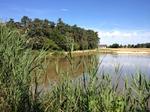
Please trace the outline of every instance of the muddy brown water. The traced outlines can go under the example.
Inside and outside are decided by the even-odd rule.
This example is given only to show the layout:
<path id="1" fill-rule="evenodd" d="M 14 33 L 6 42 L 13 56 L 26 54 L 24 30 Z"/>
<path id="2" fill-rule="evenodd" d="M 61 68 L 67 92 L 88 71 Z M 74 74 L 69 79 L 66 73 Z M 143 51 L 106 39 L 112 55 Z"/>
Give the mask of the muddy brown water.
<path id="1" fill-rule="evenodd" d="M 41 79 L 42 79 L 42 82 L 46 87 L 49 86 L 49 83 L 53 83 L 58 82 L 61 80 L 62 76 L 70 77 L 71 79 L 75 80 L 82 77 L 83 73 L 85 74 L 90 71 L 94 69 L 98 69 L 97 74 L 97 76 L 100 76 L 102 74 L 107 74 L 111 75 L 113 79 L 115 79 L 117 75 L 121 75 L 121 77 L 127 76 L 131 76 L 136 74 L 137 73 L 141 73 L 145 75 L 149 80 L 150 78 L 150 55 L 126 54 L 98 54 L 94 55 L 89 55 L 77 56 L 70 58 L 64 56 L 62 57 L 52 57 L 47 60 L 48 65 L 47 67 L 46 74 L 43 75 Z M 120 79 L 120 87 L 124 86 L 123 85 L 123 80 Z"/>
<path id="2" fill-rule="evenodd" d="M 47 70 L 47 72 L 42 78 L 44 85 L 45 86 L 49 88 L 49 82 L 53 83 L 58 82 L 59 82 L 61 75 L 65 75 L 70 77 L 71 79 L 75 80 L 81 77 L 82 77 L 83 73 L 86 73 L 86 71 L 90 71 L 91 69 L 98 68 L 97 75 L 98 76 L 103 73 L 105 74 L 109 74 L 113 76 L 114 76 L 117 74 L 121 74 L 121 76 L 130 76 L 139 72 L 145 75 L 146 75 L 146 77 L 150 79 L 150 55 L 126 54 L 97 54 L 95 55 L 90 55 L 76 56 L 70 59 L 71 58 L 65 57 L 53 57 L 47 60 L 48 66 L 46 72 Z M 124 83 L 120 83 L 120 87 L 122 87 L 122 84 Z M 122 80 L 119 81 L 122 82 Z"/>

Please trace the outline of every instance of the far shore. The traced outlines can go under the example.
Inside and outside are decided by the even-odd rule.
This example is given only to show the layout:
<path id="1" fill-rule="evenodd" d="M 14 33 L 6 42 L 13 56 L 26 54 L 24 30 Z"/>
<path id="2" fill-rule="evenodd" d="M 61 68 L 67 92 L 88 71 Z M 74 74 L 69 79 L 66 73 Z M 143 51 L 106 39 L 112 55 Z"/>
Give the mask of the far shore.
<path id="1" fill-rule="evenodd" d="M 106 50 L 109 50 L 113 52 L 113 53 L 122 54 L 150 54 L 150 48 L 106 48 Z"/>
<path id="2" fill-rule="evenodd" d="M 83 51 L 80 50 L 71 52 L 73 56 L 74 54 L 75 56 L 78 55 L 84 55 L 88 54 L 91 55 L 89 54 L 101 53 L 116 54 L 141 54 L 142 56 L 142 54 L 146 55 L 150 55 L 150 48 L 98 48 L 100 49 L 86 50 L 81 50 Z M 65 54 L 68 54 L 70 52 L 65 52 Z"/>

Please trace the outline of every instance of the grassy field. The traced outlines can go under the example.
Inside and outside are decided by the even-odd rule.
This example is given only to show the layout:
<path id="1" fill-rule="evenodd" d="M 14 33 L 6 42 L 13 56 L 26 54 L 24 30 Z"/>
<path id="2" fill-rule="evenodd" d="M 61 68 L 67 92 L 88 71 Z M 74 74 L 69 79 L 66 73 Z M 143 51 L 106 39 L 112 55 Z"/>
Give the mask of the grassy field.
<path id="1" fill-rule="evenodd" d="M 77 51 L 73 51 L 71 52 L 72 56 L 88 55 L 102 53 L 118 54 L 141 54 L 150 55 L 150 48 L 101 48 L 97 49 L 89 50 L 84 50 L 80 51 L 80 50 Z M 63 52 L 62 54 L 66 55 L 70 53 L 68 52 Z"/>
<path id="2" fill-rule="evenodd" d="M 106 49 L 102 49 L 102 50 L 106 50 L 107 51 L 108 50 L 108 51 L 112 51 L 113 53 L 118 53 L 118 54 L 124 53 L 124 54 L 150 54 L 150 48 L 106 48 Z M 101 50 L 101 49 L 100 50 Z"/>

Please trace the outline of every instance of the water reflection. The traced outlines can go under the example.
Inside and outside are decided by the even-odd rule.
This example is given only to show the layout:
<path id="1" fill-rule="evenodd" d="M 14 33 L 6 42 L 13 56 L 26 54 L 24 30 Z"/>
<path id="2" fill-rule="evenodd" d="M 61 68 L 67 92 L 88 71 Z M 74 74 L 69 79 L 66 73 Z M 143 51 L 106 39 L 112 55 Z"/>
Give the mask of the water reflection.
<path id="1" fill-rule="evenodd" d="M 61 74 L 66 75 L 68 74 L 71 78 L 77 78 L 81 76 L 82 76 L 83 73 L 87 73 L 91 70 L 89 69 L 95 69 L 99 67 L 98 72 L 98 75 L 102 73 L 107 73 L 111 75 L 115 75 L 116 73 L 115 69 L 117 66 L 121 70 L 117 71 L 122 75 L 129 75 L 134 74 L 140 70 L 143 74 L 145 74 L 150 77 L 150 56 L 148 55 L 124 55 L 126 54 L 120 55 L 108 54 L 104 55 L 100 54 L 102 55 L 95 55 L 79 56 L 73 57 L 70 62 L 70 58 L 66 57 L 55 57 L 51 58 L 48 60 L 49 64 L 48 66 L 47 73 L 45 76 L 45 82 L 49 81 L 47 80 L 51 80 L 55 81 L 59 80 L 59 77 Z M 101 63 L 100 66 L 99 65 L 99 63 Z"/>
<path id="2" fill-rule="evenodd" d="M 52 80 L 50 81 L 55 81 L 59 80 L 61 74 L 62 75 L 68 75 L 72 78 L 76 78 L 81 76 L 82 74 L 87 72 L 91 69 L 93 68 L 91 67 L 98 68 L 99 56 L 95 55 L 88 55 L 86 56 L 76 56 L 71 58 L 66 56 L 67 57 L 54 57 L 47 60 L 49 61 L 47 61 L 49 64 L 48 63 L 47 74 L 45 75 L 45 79 L 48 79 L 44 81 Z"/>
<path id="3" fill-rule="evenodd" d="M 128 54 L 124 55 L 126 54 L 119 55 L 115 55 L 107 54 L 108 55 L 103 56 L 105 55 L 101 55 L 99 60 L 101 60 L 101 57 L 104 57 L 103 61 L 99 69 L 102 70 L 103 67 L 103 71 L 106 73 L 108 73 L 112 75 L 116 73 L 115 72 L 114 69 L 117 64 L 119 64 L 120 68 L 121 66 L 122 75 L 129 75 L 134 74 L 138 72 L 140 72 L 148 76 L 150 76 L 150 56 L 148 55 L 126 55 Z"/>

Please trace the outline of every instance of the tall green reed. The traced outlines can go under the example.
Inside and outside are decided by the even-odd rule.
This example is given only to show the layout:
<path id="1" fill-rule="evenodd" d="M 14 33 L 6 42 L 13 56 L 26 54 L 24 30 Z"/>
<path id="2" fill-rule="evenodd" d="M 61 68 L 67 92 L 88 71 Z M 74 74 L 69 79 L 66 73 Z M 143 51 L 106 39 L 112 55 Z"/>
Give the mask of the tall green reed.
<path id="1" fill-rule="evenodd" d="M 123 78 L 124 82 L 123 87 L 119 89 L 119 81 L 121 77 L 120 75 L 119 66 L 115 68 L 116 74 L 116 80 L 114 81 L 112 75 L 107 74 L 103 73 L 99 74 L 98 69 L 100 65 L 95 57 L 87 61 L 86 57 L 83 57 L 79 63 L 75 65 L 73 57 L 71 53 L 73 48 L 73 44 L 71 44 L 71 48 L 69 54 L 67 58 L 69 61 L 71 66 L 71 73 L 66 72 L 59 72 L 59 65 L 57 65 L 58 70 L 57 71 L 61 79 L 58 83 L 53 85 L 48 92 L 41 92 L 39 82 L 40 77 L 45 73 L 43 63 L 45 55 L 45 52 L 34 52 L 30 49 L 25 48 L 25 35 L 20 35 L 18 31 L 8 29 L 4 25 L 0 25 L 0 91 L 0 110 L 3 112 L 58 112 L 138 112 L 144 112 L 148 111 L 148 106 L 150 95 L 150 80 L 140 73 L 131 77 Z M 69 78 L 70 75 L 74 74 L 73 70 L 80 67 L 82 65 L 84 70 L 82 77 L 76 80 Z"/>
<path id="2" fill-rule="evenodd" d="M 29 49 L 25 48 L 25 36 L 20 34 L 18 31 L 9 29 L 4 25 L 0 25 L 0 90 L 1 88 L 0 95 L 0 109 L 4 112 L 28 112 L 37 111 L 41 108 L 38 102 L 37 84 L 37 80 L 35 80 L 38 76 L 32 77 L 37 74 L 36 72 L 40 70 L 39 67 L 41 67 L 41 59 L 43 56 L 43 52 L 39 53 L 33 53 L 31 49 Z M 33 89 L 34 86 L 34 91 Z"/>
<path id="3" fill-rule="evenodd" d="M 88 63 L 87 62 L 86 58 L 83 57 L 82 62 L 84 69 L 82 77 L 76 80 L 63 76 L 60 82 L 52 87 L 49 93 L 45 94 L 45 96 L 43 100 L 43 104 L 46 112 L 84 112 L 82 111 L 89 112 L 140 112 L 144 112 L 148 111 L 148 104 L 150 96 L 149 88 L 150 84 L 150 80 L 145 78 L 145 74 L 138 73 L 132 77 L 127 77 L 129 76 L 123 77 L 121 75 L 121 68 L 118 64 L 115 69 L 115 73 L 113 76 L 108 74 L 103 73 L 99 74 L 98 70 L 99 66 L 100 66 L 96 57 L 90 59 Z M 124 80 L 122 85 L 120 88 L 120 80 Z M 114 81 L 114 75 L 116 79 Z M 73 59 L 72 62 L 73 64 Z"/>

